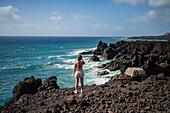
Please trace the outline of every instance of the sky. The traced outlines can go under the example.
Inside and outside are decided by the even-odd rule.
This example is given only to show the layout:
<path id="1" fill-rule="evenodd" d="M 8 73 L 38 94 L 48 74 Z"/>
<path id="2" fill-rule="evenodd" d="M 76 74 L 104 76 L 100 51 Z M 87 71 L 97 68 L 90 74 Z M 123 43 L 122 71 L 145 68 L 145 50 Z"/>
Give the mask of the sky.
<path id="1" fill-rule="evenodd" d="M 160 35 L 170 31 L 170 0 L 0 0 L 0 36 L 125 36 L 156 35 Z"/>

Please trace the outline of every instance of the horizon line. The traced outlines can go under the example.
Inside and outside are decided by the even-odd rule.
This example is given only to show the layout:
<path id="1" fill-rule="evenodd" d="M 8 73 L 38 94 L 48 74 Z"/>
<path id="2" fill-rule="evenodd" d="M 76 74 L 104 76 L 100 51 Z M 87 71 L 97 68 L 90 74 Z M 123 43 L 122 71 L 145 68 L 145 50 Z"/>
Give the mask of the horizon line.
<path id="1" fill-rule="evenodd" d="M 128 36 L 100 36 L 102 35 L 96 36 L 98 35 L 94 36 L 93 35 L 91 36 L 89 35 L 83 36 L 79 35 L 81 36 L 75 36 L 69 35 L 71 36 L 65 35 L 66 36 L 63 35 L 59 36 L 61 35 L 56 36 L 58 35 L 54 36 L 56 35 L 0 35 L 0 37 L 130 37 Z"/>

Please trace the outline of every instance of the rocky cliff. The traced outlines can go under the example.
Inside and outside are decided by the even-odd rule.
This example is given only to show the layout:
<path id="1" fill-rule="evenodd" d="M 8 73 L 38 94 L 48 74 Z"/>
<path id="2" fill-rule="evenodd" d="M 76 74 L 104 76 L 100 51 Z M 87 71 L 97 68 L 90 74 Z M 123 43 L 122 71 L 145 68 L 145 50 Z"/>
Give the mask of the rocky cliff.
<path id="1" fill-rule="evenodd" d="M 166 42 L 160 41 L 161 42 L 155 41 L 139 41 L 131 42 L 121 41 L 114 44 L 110 44 L 108 45 L 105 43 L 101 41 L 100 41 L 97 48 L 94 52 L 94 55 L 101 55 L 101 59 L 107 60 L 111 60 L 111 62 L 110 62 L 97 67 L 100 68 L 109 69 L 110 71 L 121 70 L 121 71 L 126 69 L 123 68 L 132 67 L 139 67 L 143 68 L 146 72 L 148 76 L 154 74 L 164 73 L 167 76 L 169 76 L 170 70 L 170 42 Z M 102 46 L 105 45 L 104 47 Z"/>

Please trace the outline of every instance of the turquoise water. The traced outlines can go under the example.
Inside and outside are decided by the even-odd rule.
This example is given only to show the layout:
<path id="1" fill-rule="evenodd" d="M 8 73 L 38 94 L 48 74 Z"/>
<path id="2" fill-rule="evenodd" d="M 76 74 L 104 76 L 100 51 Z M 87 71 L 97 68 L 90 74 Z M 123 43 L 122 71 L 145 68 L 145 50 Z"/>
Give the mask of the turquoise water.
<path id="1" fill-rule="evenodd" d="M 8 100 L 12 97 L 12 91 L 14 87 L 18 82 L 23 80 L 26 77 L 30 77 L 32 74 L 36 78 L 40 78 L 43 80 L 51 76 L 57 76 L 58 80 L 57 79 L 57 84 L 62 88 L 70 87 L 74 87 L 74 77 L 72 76 L 73 66 L 77 56 L 81 52 L 87 50 L 95 49 L 97 47 L 98 41 L 102 40 L 103 41 L 109 43 L 114 43 L 118 41 L 122 40 L 123 37 L 0 37 L 0 105 L 2 105 Z M 85 75 L 85 85 L 102 84 L 108 81 L 109 79 L 97 76 L 97 72 L 104 71 L 95 67 L 99 65 L 109 61 L 93 62 L 88 62 L 91 56 L 92 55 L 83 55 L 83 58 L 86 63 L 84 67 Z M 111 72 L 108 76 L 113 75 L 120 72 L 115 70 L 115 72 Z"/>

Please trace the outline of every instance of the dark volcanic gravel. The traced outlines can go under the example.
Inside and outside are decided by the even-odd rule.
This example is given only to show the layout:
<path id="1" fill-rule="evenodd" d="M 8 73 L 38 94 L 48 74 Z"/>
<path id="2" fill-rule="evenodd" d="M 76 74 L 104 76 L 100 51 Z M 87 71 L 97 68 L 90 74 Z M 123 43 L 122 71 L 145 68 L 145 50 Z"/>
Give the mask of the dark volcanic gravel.
<path id="1" fill-rule="evenodd" d="M 4 106 L 0 108 L 2 113 L 23 112 L 37 113 L 39 112 L 44 113 L 73 112 L 71 113 L 78 112 L 87 112 L 85 113 L 94 112 L 106 112 L 110 113 L 117 112 L 139 112 L 143 113 L 148 112 L 166 112 L 164 113 L 170 112 L 170 78 L 163 75 L 165 74 L 161 74 L 157 75 L 152 75 L 146 79 L 141 82 L 139 82 L 132 80 L 127 76 L 120 75 L 116 75 L 110 79 L 110 81 L 102 85 L 98 85 L 86 86 L 84 88 L 84 93 L 73 94 L 74 88 L 68 88 L 58 89 L 54 88 L 41 91 L 39 91 L 35 94 L 25 94 L 21 96 L 18 100 L 12 100 L 12 99 L 8 102 L 6 102 Z"/>

